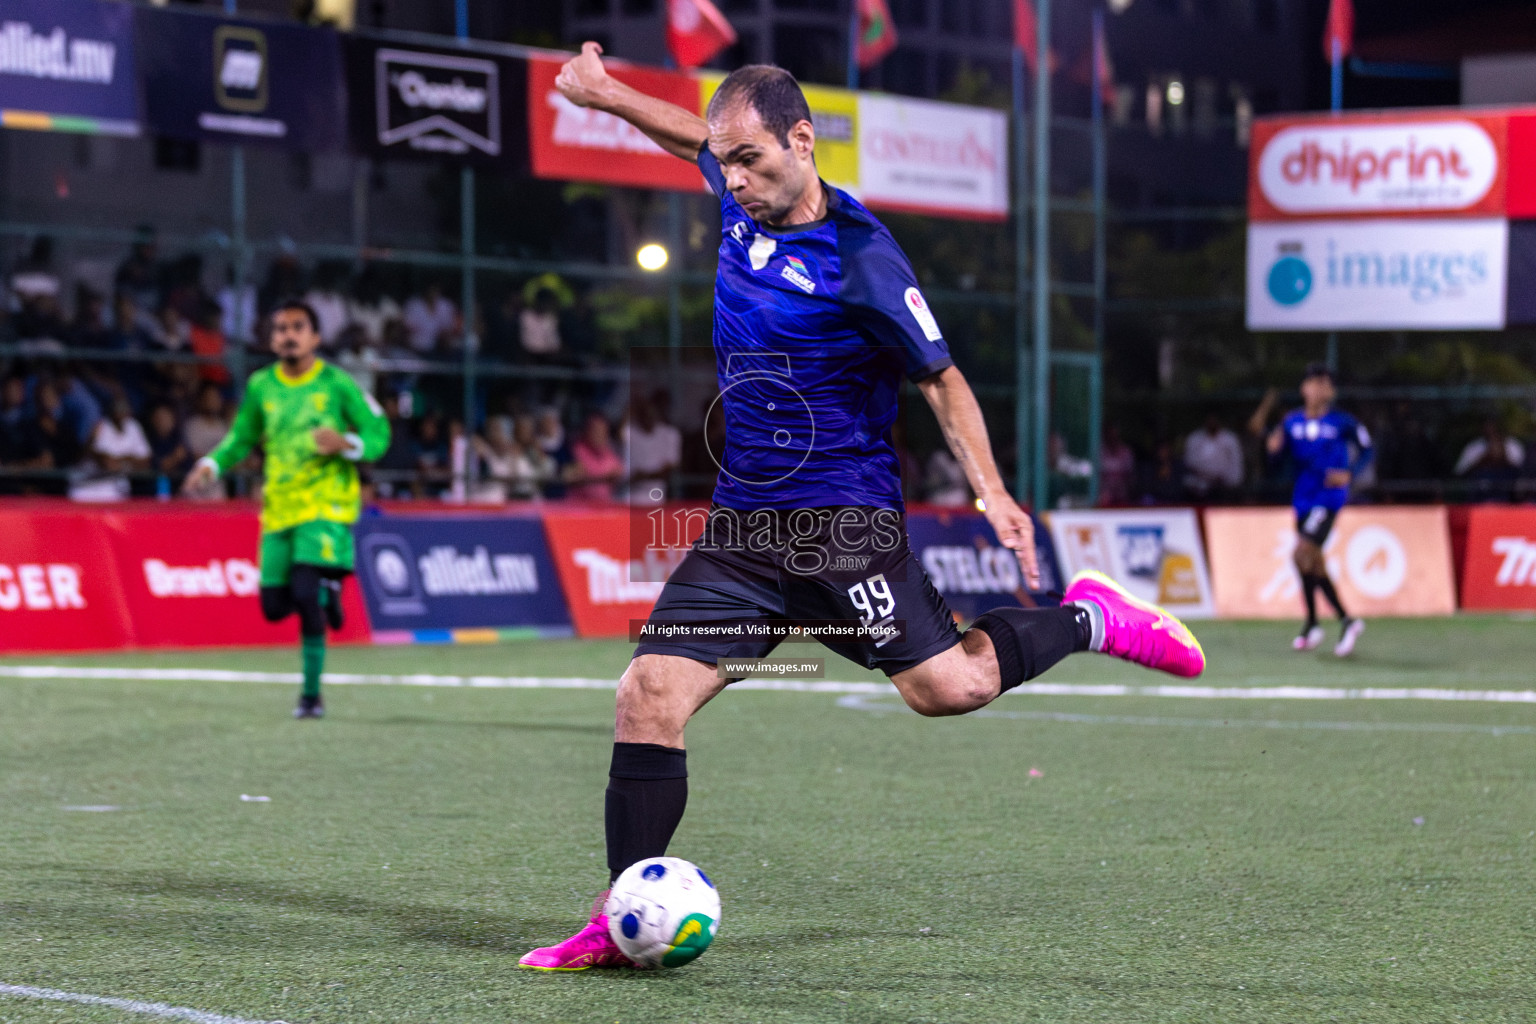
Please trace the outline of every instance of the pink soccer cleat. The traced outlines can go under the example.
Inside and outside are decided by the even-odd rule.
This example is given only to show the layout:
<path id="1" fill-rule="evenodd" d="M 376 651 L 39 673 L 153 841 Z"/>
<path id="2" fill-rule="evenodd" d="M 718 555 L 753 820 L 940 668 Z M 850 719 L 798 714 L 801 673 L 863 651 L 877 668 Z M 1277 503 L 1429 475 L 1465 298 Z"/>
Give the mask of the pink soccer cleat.
<path id="1" fill-rule="evenodd" d="M 576 971 L 594 968 L 638 967 L 621 952 L 610 936 L 607 915 L 602 911 L 608 895 L 605 891 L 595 902 L 592 915 L 588 923 L 572 937 L 553 946 L 536 948 L 519 959 L 519 967 L 547 971 Z"/>
<path id="2" fill-rule="evenodd" d="M 1064 603 L 1091 603 L 1102 612 L 1102 636 L 1095 636 L 1096 651 L 1175 675 L 1188 678 L 1199 676 L 1205 668 L 1206 659 L 1197 639 L 1183 623 L 1159 607 L 1135 597 L 1104 574 L 1090 570 L 1075 575 L 1064 595 Z"/>

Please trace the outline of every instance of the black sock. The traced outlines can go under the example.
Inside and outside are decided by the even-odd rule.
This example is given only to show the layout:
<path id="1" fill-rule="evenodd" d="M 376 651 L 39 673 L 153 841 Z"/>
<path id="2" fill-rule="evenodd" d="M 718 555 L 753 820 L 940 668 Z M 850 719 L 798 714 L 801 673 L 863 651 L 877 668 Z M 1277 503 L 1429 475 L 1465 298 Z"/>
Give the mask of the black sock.
<path id="1" fill-rule="evenodd" d="M 1316 594 L 1318 587 L 1319 577 L 1308 574 L 1302 574 L 1301 578 L 1307 617 L 1304 629 L 1308 630 L 1317 625 L 1316 600 Z"/>
<path id="2" fill-rule="evenodd" d="M 624 870 L 640 860 L 663 855 L 683 815 L 687 799 L 686 750 L 656 744 L 615 742 L 605 805 L 607 855 L 611 883 Z"/>
<path id="3" fill-rule="evenodd" d="M 1002 692 L 1038 676 L 1070 654 L 1089 649 L 1091 626 L 1087 612 L 1071 604 L 1057 608 L 998 608 L 983 614 L 974 621 L 972 628 L 982 630 L 991 638 L 999 665 Z"/>
<path id="4" fill-rule="evenodd" d="M 1330 577 L 1326 575 L 1321 575 L 1316 578 L 1316 587 L 1320 590 L 1341 621 L 1348 617 L 1337 594 Z"/>

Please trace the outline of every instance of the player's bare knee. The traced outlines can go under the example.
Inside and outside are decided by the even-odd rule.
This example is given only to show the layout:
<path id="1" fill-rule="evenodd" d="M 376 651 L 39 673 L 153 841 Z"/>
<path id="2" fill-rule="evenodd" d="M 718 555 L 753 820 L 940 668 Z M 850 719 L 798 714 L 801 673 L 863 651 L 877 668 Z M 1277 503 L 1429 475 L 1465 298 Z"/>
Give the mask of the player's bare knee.
<path id="1" fill-rule="evenodd" d="M 642 658 L 633 660 L 619 682 L 616 704 L 616 724 L 620 734 L 649 733 L 681 727 L 681 723 L 675 722 L 676 715 L 668 698 L 668 692 L 662 672 Z"/>

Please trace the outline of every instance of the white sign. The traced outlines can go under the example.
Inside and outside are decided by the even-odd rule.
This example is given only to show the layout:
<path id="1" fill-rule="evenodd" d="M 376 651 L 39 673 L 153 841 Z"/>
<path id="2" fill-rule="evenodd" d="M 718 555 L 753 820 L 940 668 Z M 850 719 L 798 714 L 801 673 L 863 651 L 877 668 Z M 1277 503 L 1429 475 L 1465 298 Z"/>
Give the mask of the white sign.
<path id="1" fill-rule="evenodd" d="M 1368 220 L 1249 224 L 1247 258 L 1247 325 L 1254 330 L 1503 328 L 1505 320 L 1507 221 L 1486 219 L 1451 220 Z"/>
<path id="2" fill-rule="evenodd" d="M 859 134 L 859 197 L 874 206 L 943 212 L 963 216 L 1002 219 L 1008 214 L 1007 170 L 1008 166 L 1007 117 L 1001 112 L 910 98 L 860 93 L 858 100 Z"/>
<path id="3" fill-rule="evenodd" d="M 1475 122 L 1458 120 L 1383 124 L 1302 125 L 1282 129 L 1268 141 L 1258 159 L 1257 178 L 1264 196 L 1280 211 L 1291 214 L 1374 213 L 1462 210 L 1474 206 L 1488 194 L 1498 176 L 1498 149 L 1486 130 Z"/>
<path id="4" fill-rule="evenodd" d="M 1047 515 L 1061 571 L 1067 578 L 1089 568 L 1105 573 L 1139 598 L 1158 604 L 1181 618 L 1210 618 L 1215 614 L 1210 578 L 1196 515 L 1193 509 L 1054 511 Z"/>

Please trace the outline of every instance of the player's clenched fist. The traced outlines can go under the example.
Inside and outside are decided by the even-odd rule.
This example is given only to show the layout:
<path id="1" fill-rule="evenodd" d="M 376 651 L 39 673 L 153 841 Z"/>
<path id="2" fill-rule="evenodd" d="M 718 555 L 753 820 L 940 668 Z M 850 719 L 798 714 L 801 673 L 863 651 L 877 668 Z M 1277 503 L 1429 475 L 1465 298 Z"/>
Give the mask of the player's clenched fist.
<path id="1" fill-rule="evenodd" d="M 574 57 L 565 64 L 557 76 L 555 84 L 560 93 L 571 102 L 582 107 L 594 106 L 598 103 L 603 90 L 611 81 L 601 60 L 602 48 L 600 44 L 590 41 L 583 44 L 581 53 Z"/>
<path id="2" fill-rule="evenodd" d="M 1013 500 L 1004 494 L 987 500 L 985 504 L 985 515 L 997 535 L 1002 546 L 1014 551 L 1019 561 L 1028 590 L 1039 590 L 1040 582 L 1032 519 Z"/>

